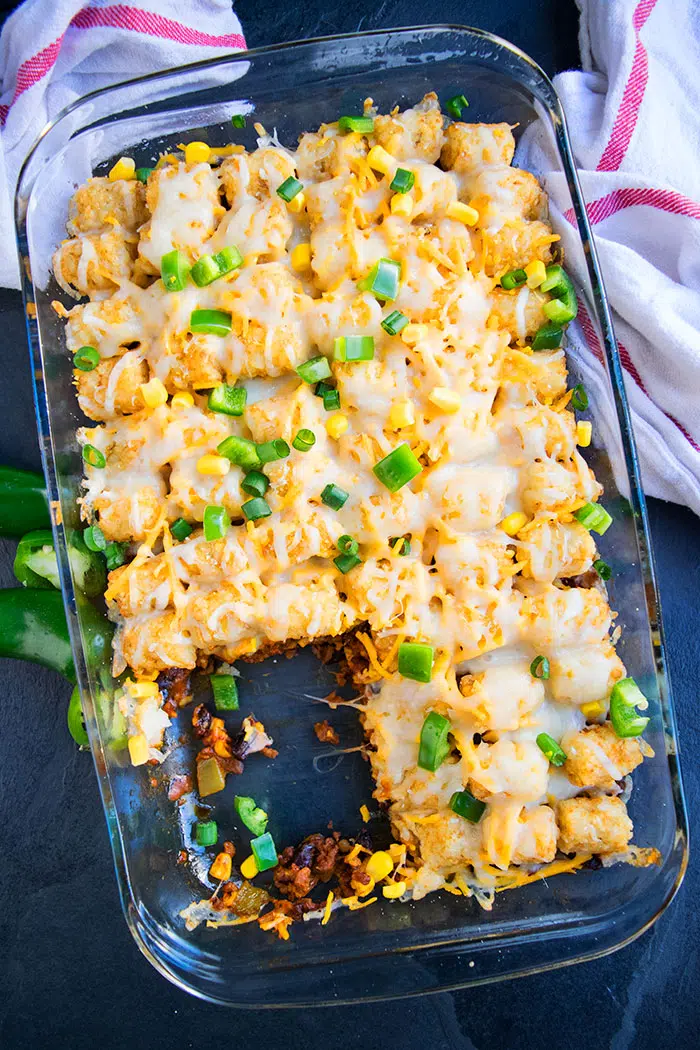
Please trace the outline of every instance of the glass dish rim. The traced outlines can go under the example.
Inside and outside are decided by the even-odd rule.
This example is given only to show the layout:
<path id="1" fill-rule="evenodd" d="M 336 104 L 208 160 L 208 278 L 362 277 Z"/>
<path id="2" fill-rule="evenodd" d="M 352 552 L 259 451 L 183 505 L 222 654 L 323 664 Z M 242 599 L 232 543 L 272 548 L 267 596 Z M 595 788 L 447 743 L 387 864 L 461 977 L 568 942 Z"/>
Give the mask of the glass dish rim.
<path id="1" fill-rule="evenodd" d="M 624 947 L 650 927 L 673 899 L 684 877 L 688 859 L 688 831 L 684 792 L 678 757 L 677 729 L 666 663 L 664 630 L 647 514 L 619 354 L 595 246 L 578 177 L 561 100 L 549 77 L 534 60 L 516 45 L 484 29 L 448 23 L 436 23 L 307 38 L 241 51 L 125 80 L 82 96 L 59 112 L 44 128 L 31 149 L 20 171 L 15 199 L 15 223 L 20 252 L 26 243 L 27 208 L 34 182 L 22 197 L 23 183 L 33 158 L 45 137 L 65 119 L 100 98 L 122 89 L 196 73 L 312 45 L 331 45 L 347 40 L 396 37 L 406 33 L 447 31 L 495 44 L 526 65 L 550 98 L 547 103 L 563 168 L 570 190 L 578 234 L 585 252 L 586 264 L 616 411 L 630 492 L 629 497 L 640 556 L 639 575 L 643 585 L 664 729 L 675 746 L 666 753 L 676 821 L 676 834 L 683 836 L 684 850 L 673 885 L 653 915 L 646 917 L 639 928 L 624 936 L 621 941 L 552 962 L 525 966 L 513 972 L 469 979 L 425 990 L 401 991 L 401 998 L 494 982 L 500 979 L 540 972 L 602 957 Z M 136 943 L 156 969 L 176 985 L 201 998 L 224 1005 L 252 1008 L 295 1008 L 323 1003 L 236 1003 L 205 993 L 165 966 L 162 959 L 145 942 L 152 932 L 146 929 L 131 884 L 107 773 L 100 766 L 104 761 L 76 611 L 75 595 L 70 574 L 65 571 L 66 544 L 63 526 L 54 520 L 52 526 L 60 554 L 62 591 L 79 685 L 86 704 L 87 726 L 110 838 L 122 909 Z M 44 382 L 38 321 L 25 312 L 33 370 L 34 400 L 42 461 L 51 503 L 60 499 L 51 447 L 48 398 Z M 25 304 L 32 301 L 33 283 L 26 267 L 21 267 L 22 291 Z M 333 1004 L 378 1001 L 391 997 L 391 993 L 334 1000 Z M 394 949 L 397 953 L 424 950 L 409 946 Z M 451 947 L 458 948 L 460 941 L 453 941 Z"/>

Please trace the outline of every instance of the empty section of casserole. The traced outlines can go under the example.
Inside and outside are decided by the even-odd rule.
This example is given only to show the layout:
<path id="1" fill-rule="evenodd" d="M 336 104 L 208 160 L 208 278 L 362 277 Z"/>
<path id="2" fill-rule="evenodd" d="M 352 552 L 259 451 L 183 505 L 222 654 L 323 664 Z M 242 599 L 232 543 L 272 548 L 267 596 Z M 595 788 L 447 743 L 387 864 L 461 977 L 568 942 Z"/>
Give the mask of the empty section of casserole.
<path id="1" fill-rule="evenodd" d="M 153 683 L 162 671 L 258 657 L 284 643 L 356 637 L 364 658 L 355 678 L 364 691 L 363 719 L 379 800 L 408 856 L 405 894 L 416 898 L 441 887 L 490 902 L 494 892 L 540 872 L 574 869 L 593 855 L 624 855 L 633 832 L 622 796 L 626 779 L 650 749 L 642 741 L 618 739 L 607 719 L 610 691 L 626 672 L 610 638 L 614 620 L 602 585 L 574 586 L 598 558 L 593 537 L 573 515 L 603 491 L 579 451 L 563 349 L 532 351 L 531 338 L 547 320 L 535 281 L 507 291 L 499 281 L 508 270 L 553 262 L 557 239 L 548 222 L 546 197 L 534 176 L 511 166 L 515 143 L 510 126 L 446 122 L 432 93 L 410 110 L 375 116 L 373 133 L 343 133 L 335 123 L 303 136 L 293 151 L 264 136 L 252 154 L 238 147 L 196 164 L 171 154 L 146 180 L 93 178 L 72 199 L 67 239 L 53 257 L 56 277 L 80 301 L 67 315 L 68 350 L 95 346 L 101 359 L 93 371 L 75 373 L 79 405 L 94 423 L 78 436 L 103 455 L 104 467 L 86 466 L 82 512 L 109 540 L 129 544 L 133 559 L 110 574 L 107 598 L 116 626 L 114 669 Z M 241 467 L 205 473 L 200 462 L 232 434 L 258 443 L 280 438 L 291 444 L 301 427 L 314 431 L 314 447 L 267 464 L 269 518 L 244 522 Z M 204 288 L 191 282 L 171 293 L 159 278 L 162 256 L 177 249 L 189 263 L 234 245 L 244 264 Z M 150 759 L 156 758 L 168 720 L 149 690 L 122 703 L 132 733 L 146 734 Z M 431 710 L 449 718 L 451 751 L 435 774 L 417 766 L 420 729 Z M 413 481 L 391 494 L 372 472 L 376 463 L 406 442 L 423 468 Z M 294 370 L 317 354 L 329 358 L 342 407 L 334 414 Z M 413 682 L 398 675 L 397 654 L 402 641 L 424 642 L 436 651 L 431 682 Z M 381 258 L 401 262 L 400 288 L 390 304 L 357 287 Z M 239 418 L 209 411 L 208 390 L 244 382 L 248 407 Z M 374 338 L 373 360 L 342 363 L 333 360 L 334 339 L 349 334 Z M 191 312 L 204 309 L 230 314 L 230 331 L 223 335 L 192 333 Z M 206 541 L 201 525 L 208 506 L 224 507 L 234 523 L 222 538 Z M 465 789 L 486 805 L 481 821 L 472 824 L 449 808 L 452 795 Z M 339 538 L 350 535 L 359 545 L 361 563 L 345 575 L 335 566 Z M 551 765 L 535 739 L 544 732 L 560 743 L 568 758 L 560 769 Z M 413 174 L 413 186 L 400 202 L 390 185 L 398 167 Z M 287 204 L 276 192 L 289 176 L 302 180 L 303 197 Z M 330 509 L 320 496 L 332 484 L 350 494 L 341 509 Z M 397 336 L 380 326 L 392 309 L 410 322 Z M 169 528 L 182 518 L 194 529 L 184 542 L 174 542 Z M 551 672 L 545 681 L 530 672 L 534 657 L 546 657 Z M 143 386 L 155 380 L 164 395 L 150 406 Z M 411 537 L 407 553 L 395 538 Z"/>

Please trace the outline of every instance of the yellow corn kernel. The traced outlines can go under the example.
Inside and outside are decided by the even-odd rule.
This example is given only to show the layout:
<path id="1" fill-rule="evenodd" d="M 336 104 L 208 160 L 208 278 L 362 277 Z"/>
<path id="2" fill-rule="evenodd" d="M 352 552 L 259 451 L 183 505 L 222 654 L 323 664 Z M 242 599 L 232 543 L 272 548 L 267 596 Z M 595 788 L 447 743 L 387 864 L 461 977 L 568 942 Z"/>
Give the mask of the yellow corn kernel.
<path id="1" fill-rule="evenodd" d="M 413 425 L 415 418 L 414 406 L 412 402 L 406 399 L 402 399 L 393 403 L 389 415 L 389 424 L 392 429 L 396 430 Z"/>
<path id="2" fill-rule="evenodd" d="M 246 879 L 251 880 L 258 874 L 259 870 L 254 856 L 252 854 L 241 863 L 240 868 L 241 875 Z"/>
<path id="3" fill-rule="evenodd" d="M 406 846 L 396 842 L 392 842 L 388 847 L 388 851 L 395 863 L 404 859 L 406 851 Z"/>
<path id="4" fill-rule="evenodd" d="M 299 214 L 304 210 L 306 203 L 306 199 L 302 190 L 293 197 L 291 201 L 287 202 L 287 207 L 288 211 L 294 214 Z"/>
<path id="5" fill-rule="evenodd" d="M 546 278 L 546 270 L 544 262 L 540 260 L 534 260 L 525 267 L 525 272 L 527 276 L 527 286 L 531 289 L 536 289 L 543 283 Z"/>
<path id="6" fill-rule="evenodd" d="M 159 696 L 159 688 L 157 682 L 151 681 L 138 680 L 134 682 L 132 681 L 127 682 L 127 688 L 131 696 L 135 699 L 145 699 L 151 697 L 155 697 Z"/>
<path id="7" fill-rule="evenodd" d="M 523 512 L 513 512 L 500 522 L 500 527 L 508 536 L 515 537 L 528 521 L 528 516 Z"/>
<path id="8" fill-rule="evenodd" d="M 461 406 L 461 398 L 456 392 L 444 387 L 435 386 L 428 396 L 428 400 L 435 406 L 442 411 L 451 414 L 457 412 Z"/>
<path id="9" fill-rule="evenodd" d="M 178 410 L 194 406 L 194 398 L 192 394 L 186 391 L 179 391 L 171 398 L 171 408 Z"/>
<path id="10" fill-rule="evenodd" d="M 363 821 L 365 823 L 369 822 L 370 818 L 370 813 L 368 808 L 364 803 L 360 808 L 360 814 Z"/>
<path id="11" fill-rule="evenodd" d="M 585 704 L 581 706 L 581 711 L 587 719 L 594 719 L 605 713 L 605 704 L 601 701 L 593 701 Z"/>
<path id="12" fill-rule="evenodd" d="M 209 870 L 211 878 L 218 881 L 224 881 L 230 878 L 232 870 L 232 857 L 227 853 L 221 851 L 216 857 Z"/>
<path id="13" fill-rule="evenodd" d="M 149 759 L 149 748 L 147 740 L 143 732 L 128 738 L 128 748 L 131 760 L 132 766 L 139 766 L 146 763 Z"/>
<path id="14" fill-rule="evenodd" d="M 414 199 L 409 192 L 404 194 L 396 194 L 391 198 L 390 205 L 391 213 L 405 218 L 410 219 L 413 211 L 414 203 Z"/>
<path id="15" fill-rule="evenodd" d="M 406 345 L 412 346 L 416 345 L 419 341 L 427 336 L 429 332 L 428 326 L 423 324 L 410 323 L 403 328 L 400 334 L 402 339 Z"/>
<path id="16" fill-rule="evenodd" d="M 291 264 L 294 270 L 299 271 L 308 270 L 311 266 L 311 247 L 309 243 L 300 243 L 292 250 L 291 257 Z"/>
<path id="17" fill-rule="evenodd" d="M 406 891 L 406 881 L 398 881 L 382 886 L 382 892 L 384 897 L 390 899 L 396 899 L 402 896 Z"/>
<path id="18" fill-rule="evenodd" d="M 223 477 L 228 474 L 231 466 L 231 461 L 226 457 L 213 454 L 205 454 L 198 459 L 197 464 L 197 471 L 203 475 Z"/>
<path id="19" fill-rule="evenodd" d="M 471 206 L 459 201 L 454 201 L 448 207 L 446 213 L 447 217 L 453 220 L 461 222 L 469 226 L 473 226 L 479 221 L 479 212 Z"/>
<path id="20" fill-rule="evenodd" d="M 578 421 L 576 427 L 576 437 L 577 445 L 581 447 L 587 447 L 591 445 L 592 431 L 592 423 L 589 421 Z"/>
<path id="21" fill-rule="evenodd" d="M 327 420 L 325 425 L 328 436 L 336 440 L 348 430 L 349 422 L 347 416 L 342 413 L 336 413 Z"/>
<path id="22" fill-rule="evenodd" d="M 157 378 L 153 378 L 148 382 L 140 385 L 140 390 L 144 401 L 147 407 L 154 409 L 166 403 L 168 398 L 167 390 L 161 380 Z"/>
<path id="23" fill-rule="evenodd" d="M 366 871 L 376 882 L 387 877 L 393 869 L 394 864 L 391 855 L 385 851 L 376 851 L 368 860 L 366 866 Z"/>
<path id="24" fill-rule="evenodd" d="M 206 143 L 199 141 L 187 143 L 185 150 L 185 163 L 192 164 L 205 163 L 209 161 L 211 152 L 210 148 Z"/>
<path id="25" fill-rule="evenodd" d="M 375 144 L 370 150 L 367 156 L 367 161 L 373 169 L 380 172 L 385 175 L 391 174 L 395 171 L 396 165 L 396 160 L 381 146 Z"/>
<path id="26" fill-rule="evenodd" d="M 130 180 L 135 178 L 135 162 L 132 158 L 126 157 L 121 157 L 114 165 L 109 172 L 108 177 L 110 181 L 125 180 Z"/>

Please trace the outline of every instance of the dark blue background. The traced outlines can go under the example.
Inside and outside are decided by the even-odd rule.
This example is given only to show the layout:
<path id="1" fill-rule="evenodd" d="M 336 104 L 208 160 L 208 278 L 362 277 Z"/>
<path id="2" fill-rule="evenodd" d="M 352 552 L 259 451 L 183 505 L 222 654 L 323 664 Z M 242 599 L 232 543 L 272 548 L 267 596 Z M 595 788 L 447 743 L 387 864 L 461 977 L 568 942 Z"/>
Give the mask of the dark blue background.
<path id="1" fill-rule="evenodd" d="M 697 896 L 700 880 L 695 856 L 678 897 L 658 923 L 634 944 L 608 958 L 559 971 L 463 992 L 367 1006 L 299 1011 L 228 1011 L 195 1001 L 159 977 L 135 948 L 121 915 L 91 758 L 76 751 L 65 729 L 66 684 L 42 669 L 7 661 L 0 664 L 2 707 L 0 771 L 0 1045 L 11 1050 L 123 1050 L 127 1047 L 183 1048 L 339 1048 L 455 1050 L 633 1050 L 698 1047 L 700 1018 Z M 465 23 L 492 30 L 522 47 L 552 73 L 578 64 L 576 7 L 570 0 L 519 0 L 421 3 L 417 0 L 309 0 L 297 5 L 273 5 L 244 0 L 237 7 L 250 47 L 303 37 L 425 22 Z M 658 566 L 691 823 L 698 810 L 698 728 L 700 537 L 697 520 L 689 511 L 651 499 L 650 513 Z M 36 468 L 38 460 L 23 319 L 18 295 L 1 291 L 4 373 L 0 389 L 0 461 Z M 12 544 L 0 547 L 0 585 L 11 585 Z"/>

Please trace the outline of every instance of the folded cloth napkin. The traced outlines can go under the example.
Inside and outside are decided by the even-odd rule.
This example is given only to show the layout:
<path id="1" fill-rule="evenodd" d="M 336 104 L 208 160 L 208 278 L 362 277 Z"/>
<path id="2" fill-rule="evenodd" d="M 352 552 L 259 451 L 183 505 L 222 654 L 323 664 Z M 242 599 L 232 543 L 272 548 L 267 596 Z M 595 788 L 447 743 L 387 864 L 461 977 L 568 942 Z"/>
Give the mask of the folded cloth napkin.
<path id="1" fill-rule="evenodd" d="M 0 231 L 4 245 L 14 244 L 13 203 L 15 187 L 21 164 L 44 126 L 64 107 L 91 91 L 144 74 L 223 55 L 246 47 L 239 22 L 232 9 L 231 0 L 152 0 L 116 2 L 109 0 L 27 0 L 7 20 L 0 36 Z M 14 251 L 0 252 L 0 286 L 19 288 L 19 271 Z"/>
<path id="2" fill-rule="evenodd" d="M 553 80 L 564 105 L 572 144 L 612 310 L 646 493 L 689 506 L 700 515 L 700 162 L 700 5 L 697 0 L 576 0 L 581 11 L 580 44 L 583 71 L 564 72 Z M 583 272 L 583 258 L 565 232 L 575 223 L 563 177 L 547 170 L 547 147 L 545 141 L 526 137 L 518 161 L 529 163 L 543 179 L 555 214 L 559 210 L 567 268 Z M 584 370 L 592 388 L 602 382 L 602 368 L 590 353 L 583 353 Z M 596 350 L 595 334 L 583 314 L 581 327 Z"/>

